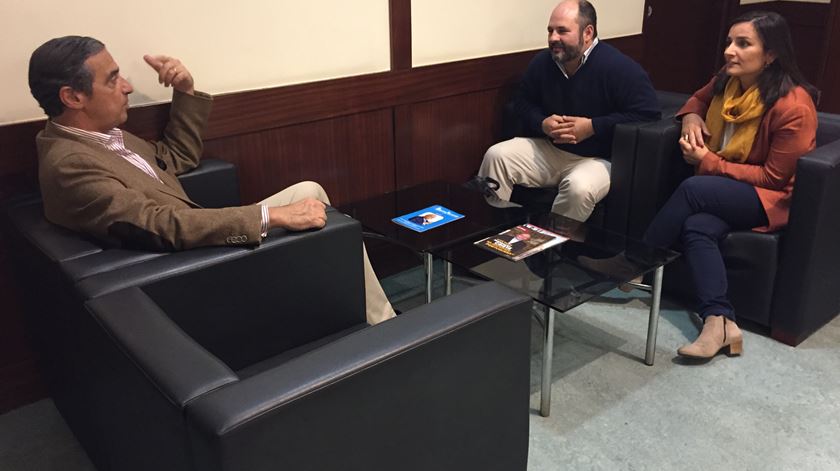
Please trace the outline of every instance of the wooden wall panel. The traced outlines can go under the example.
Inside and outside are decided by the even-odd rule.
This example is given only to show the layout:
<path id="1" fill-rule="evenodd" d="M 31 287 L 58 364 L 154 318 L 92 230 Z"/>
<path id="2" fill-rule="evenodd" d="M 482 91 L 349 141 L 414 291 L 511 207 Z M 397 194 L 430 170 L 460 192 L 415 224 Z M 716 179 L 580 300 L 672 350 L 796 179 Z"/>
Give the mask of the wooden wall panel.
<path id="1" fill-rule="evenodd" d="M 686 93 L 692 93 L 706 83 L 717 68 L 717 63 L 722 54 L 722 50 L 719 46 L 720 30 L 725 19 L 727 10 L 732 0 L 646 0 L 646 8 L 651 14 L 646 14 L 643 25 L 644 47 L 644 57 L 640 64 L 648 71 L 655 89 Z"/>
<path id="2" fill-rule="evenodd" d="M 827 23 L 829 16 L 830 4 L 799 2 L 774 2 L 770 3 L 750 4 L 741 5 L 735 12 L 739 15 L 748 11 L 756 10 L 773 11 L 781 15 L 787 20 L 791 33 L 794 49 L 799 67 L 806 79 L 815 84 L 819 81 L 820 68 L 824 52 L 822 48 L 828 32 Z"/>
<path id="3" fill-rule="evenodd" d="M 325 188 L 335 206 L 386 192 L 394 188 L 393 123 L 391 109 L 386 109 L 325 120 L 206 141 L 205 153 L 237 164 L 243 203 L 256 202 L 294 183 L 305 180 L 315 180 Z"/>
<path id="4" fill-rule="evenodd" d="M 457 183 L 465 181 L 477 171 L 485 151 L 495 141 L 493 131 L 500 116 L 502 103 L 498 103 L 499 89 L 409 105 L 404 113 L 398 113 L 396 126 L 404 131 L 397 138 L 407 140 L 396 145 L 401 152 L 396 155 L 397 189 L 438 179 Z"/>
<path id="5" fill-rule="evenodd" d="M 822 96 L 818 108 L 822 111 L 834 113 L 840 113 L 840 55 L 836 53 L 840 48 L 840 0 L 834 0 L 830 5 L 830 11 L 828 16 L 826 30 L 827 32 L 823 48 L 824 53 L 820 67 L 819 80 L 816 85 L 822 90 Z M 836 51 L 834 54 L 828 54 L 827 51 Z"/>
<path id="6" fill-rule="evenodd" d="M 42 382 L 38 368 L 37 356 L 29 344 L 28 336 L 25 334 L 23 312 L 21 301 L 21 292 L 16 284 L 13 272 L 10 267 L 9 254 L 0 250 L 0 293 L 2 293 L 2 308 L 0 308 L 0 375 L 0 413 L 20 405 L 22 398 L 33 400 L 46 396 L 46 390 Z M 4 247 L 8 246 L 4 237 L 0 234 L 0 242 Z"/>
<path id="7" fill-rule="evenodd" d="M 412 65 L 412 46 L 411 7 L 411 0 L 389 0 L 390 22 L 390 30 L 391 70 L 403 70 L 410 69 Z"/>

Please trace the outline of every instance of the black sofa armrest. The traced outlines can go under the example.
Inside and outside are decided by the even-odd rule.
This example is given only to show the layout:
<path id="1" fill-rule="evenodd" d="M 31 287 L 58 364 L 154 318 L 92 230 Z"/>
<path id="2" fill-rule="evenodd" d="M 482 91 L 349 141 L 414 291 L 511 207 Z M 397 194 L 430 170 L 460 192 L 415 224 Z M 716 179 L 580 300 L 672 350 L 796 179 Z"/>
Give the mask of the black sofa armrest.
<path id="1" fill-rule="evenodd" d="M 188 196 L 195 202 L 207 208 L 219 208 L 240 205 L 239 186 L 236 166 L 223 160 L 215 159 L 203 159 L 197 168 L 178 176 L 179 180 Z"/>
<path id="2" fill-rule="evenodd" d="M 637 137 L 636 164 L 634 170 L 632 194 L 630 205 L 627 236 L 640 239 L 658 211 L 683 180 L 694 174 L 694 169 L 684 161 L 678 143 L 681 125 L 671 117 L 639 128 Z"/>
<path id="3" fill-rule="evenodd" d="M 90 255 L 103 251 L 102 247 L 93 239 L 51 223 L 45 219 L 43 209 L 42 201 L 39 194 L 30 194 L 6 203 L 4 209 L 5 216 L 10 232 L 18 244 L 25 244 L 36 250 L 51 262 L 62 262 Z"/>
<path id="4" fill-rule="evenodd" d="M 789 223 L 783 238 L 771 326 L 771 336 L 785 343 L 795 345 L 833 318 L 840 310 L 840 272 L 837 268 L 840 264 L 840 183 L 840 139 L 817 148 L 798 161 L 795 186 L 791 206 Z"/>
<path id="5" fill-rule="evenodd" d="M 150 252 L 118 249 L 109 249 L 93 238 L 53 224 L 45 219 L 41 199 L 39 193 L 32 193 L 4 202 L 4 211 L 7 223 L 18 243 L 25 242 L 52 262 L 63 263 L 70 261 L 77 266 L 70 267 L 67 272 L 71 280 L 77 280 L 100 272 L 138 263 L 149 258 L 153 258 L 162 255 Z M 198 203 L 206 207 L 219 207 L 239 205 L 239 198 L 236 168 L 233 164 L 217 159 L 204 159 L 197 168 L 178 177 L 189 196 Z M 88 262 L 83 262 L 79 260 L 95 254 L 103 258 L 100 265 L 96 257 Z"/>
<path id="6" fill-rule="evenodd" d="M 83 279 L 75 287 L 85 299 L 95 298 L 133 286 L 139 286 L 184 331 L 235 371 L 276 354 L 365 322 L 364 279 L 363 273 L 361 227 L 357 221 L 330 208 L 327 213 L 327 225 L 321 230 L 289 233 L 282 231 L 272 232 L 262 244 L 255 248 L 212 247 L 179 252 Z"/>
<path id="7" fill-rule="evenodd" d="M 206 351 L 172 322 L 163 311 L 136 286 L 117 293 L 110 294 L 85 303 L 86 308 L 115 344 L 169 402 L 181 408 L 189 401 L 209 391 L 238 380 L 237 376 L 225 365 Z"/>
<path id="8" fill-rule="evenodd" d="M 610 191 L 604 203 L 606 207 L 606 213 L 603 226 L 607 229 L 614 231 L 620 234 L 626 234 L 628 229 L 632 201 L 633 189 L 635 185 L 634 176 L 637 163 L 637 151 L 639 130 L 654 124 L 647 122 L 637 122 L 633 123 L 624 123 L 616 125 L 613 138 L 610 177 Z"/>
<path id="9" fill-rule="evenodd" d="M 294 242 L 308 238 L 319 239 L 337 233 L 361 234 L 361 227 L 358 222 L 328 206 L 327 211 L 327 224 L 323 229 L 315 231 L 291 232 L 272 230 L 269 235 L 258 247 L 204 247 L 169 253 L 144 259 L 142 263 L 131 264 L 120 269 L 101 273 L 79 280 L 76 287 L 84 299 L 89 299 L 132 286 L 148 284 L 202 268 L 276 250 L 285 250 L 291 253 L 295 252 Z M 93 266 L 107 262 L 104 255 L 78 261 L 63 269 L 79 271 L 94 270 Z M 285 267 L 280 253 L 274 252 L 278 269 Z"/>
<path id="10" fill-rule="evenodd" d="M 487 283 L 439 300 L 372 327 L 354 333 L 279 366 L 207 394 L 187 405 L 187 420 L 197 468 L 206 470 L 319 469 L 413 470 L 444 469 L 524 470 L 527 462 L 530 328 L 529 299 L 495 283 Z"/>

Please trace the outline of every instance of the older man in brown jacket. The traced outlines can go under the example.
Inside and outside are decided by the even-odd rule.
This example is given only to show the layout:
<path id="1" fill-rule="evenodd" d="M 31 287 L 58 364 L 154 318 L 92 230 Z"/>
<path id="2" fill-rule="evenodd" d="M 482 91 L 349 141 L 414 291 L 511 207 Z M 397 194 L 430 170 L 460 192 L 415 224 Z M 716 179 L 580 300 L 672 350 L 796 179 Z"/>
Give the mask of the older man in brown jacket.
<path id="1" fill-rule="evenodd" d="M 178 250 L 211 245 L 257 245 L 271 228 L 278 227 L 293 231 L 320 228 L 326 224 L 325 204 L 330 204 L 327 195 L 317 182 L 303 182 L 292 186 L 255 205 L 212 209 L 203 208 L 189 200 L 176 176 L 198 165 L 203 146 L 201 138 L 212 104 L 211 96 L 195 90 L 193 77 L 179 60 L 165 56 L 144 56 L 145 61 L 157 72 L 160 84 L 174 89 L 169 121 L 160 142 L 146 141 L 117 128 L 127 120 L 128 96 L 134 89 L 120 74 L 119 67 L 100 41 L 88 37 L 68 36 L 47 41 L 31 55 L 29 70 L 29 84 L 33 95 L 49 117 L 45 128 L 36 138 L 39 157 L 39 177 L 46 218 L 59 225 L 104 239 L 119 241 L 124 246 L 157 250 Z M 364 254 L 367 315 L 371 324 L 394 317 L 394 312 Z"/>

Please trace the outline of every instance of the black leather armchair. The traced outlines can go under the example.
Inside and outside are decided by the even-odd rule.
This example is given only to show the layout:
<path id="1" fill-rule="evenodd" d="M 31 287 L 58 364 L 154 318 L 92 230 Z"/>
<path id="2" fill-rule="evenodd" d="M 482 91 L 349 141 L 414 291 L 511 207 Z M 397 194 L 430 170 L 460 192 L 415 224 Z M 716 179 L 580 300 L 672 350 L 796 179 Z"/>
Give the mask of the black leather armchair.
<path id="1" fill-rule="evenodd" d="M 36 194 L 6 204 L 5 216 L 24 296 L 27 319 L 56 405 L 98 469 L 128 470 L 391 469 L 525 469 L 528 443 L 529 323 L 527 299 L 494 284 L 481 285 L 371 328 L 365 322 L 360 223 L 329 207 L 325 229 L 299 233 L 274 232 L 257 248 L 211 247 L 165 254 L 109 247 L 45 221 Z M 205 161 L 201 168 L 182 179 L 189 194 L 205 206 L 238 204 L 235 167 L 220 161 Z"/>
<path id="2" fill-rule="evenodd" d="M 749 231 L 734 231 L 721 242 L 728 277 L 730 298 L 740 319 L 746 319 L 767 328 L 773 338 L 790 345 L 797 345 L 840 312 L 840 246 L 836 241 L 840 239 L 840 144 L 840 116 L 820 112 L 816 149 L 798 161 L 789 225 L 780 232 L 766 234 Z M 628 234 L 632 237 L 641 237 L 652 219 L 682 180 L 693 174 L 693 168 L 683 162 L 677 143 L 681 125 L 669 118 L 639 130 Z M 691 277 L 684 262 L 679 260 L 666 267 L 664 289 L 667 294 L 686 300 L 693 299 Z"/>
<path id="3" fill-rule="evenodd" d="M 359 329 L 365 310 L 357 301 L 347 305 L 349 291 L 335 286 L 329 276 L 306 280 L 297 300 L 279 298 L 265 275 L 247 269 L 220 280 L 200 270 L 144 286 L 127 288 L 86 302 L 86 309 L 100 331 L 92 341 L 94 351 L 109 360 L 95 390 L 99 405 L 92 409 L 106 434 L 108 457 L 114 469 L 274 470 L 407 470 L 452 469 L 525 470 L 527 461 L 529 376 L 529 304 L 527 299 L 493 283 L 484 284 L 411 311 L 376 326 Z M 221 289 L 228 295 L 201 296 Z M 320 332 L 306 331 L 301 321 Z M 288 344 L 291 338 L 311 341 Z M 189 286 L 188 300 L 181 294 Z"/>

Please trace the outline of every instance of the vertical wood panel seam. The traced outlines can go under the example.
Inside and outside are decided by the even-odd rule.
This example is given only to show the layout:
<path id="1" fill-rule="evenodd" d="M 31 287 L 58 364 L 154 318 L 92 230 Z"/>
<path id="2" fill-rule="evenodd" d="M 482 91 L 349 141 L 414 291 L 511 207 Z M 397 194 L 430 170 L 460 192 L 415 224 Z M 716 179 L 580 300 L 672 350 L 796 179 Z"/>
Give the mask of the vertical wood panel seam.
<path id="1" fill-rule="evenodd" d="M 391 71 L 412 69 L 411 20 L 411 0 L 389 0 L 389 18 Z"/>

